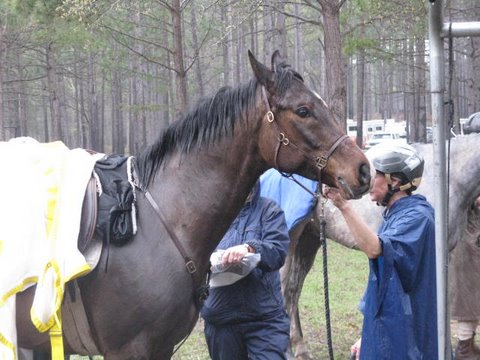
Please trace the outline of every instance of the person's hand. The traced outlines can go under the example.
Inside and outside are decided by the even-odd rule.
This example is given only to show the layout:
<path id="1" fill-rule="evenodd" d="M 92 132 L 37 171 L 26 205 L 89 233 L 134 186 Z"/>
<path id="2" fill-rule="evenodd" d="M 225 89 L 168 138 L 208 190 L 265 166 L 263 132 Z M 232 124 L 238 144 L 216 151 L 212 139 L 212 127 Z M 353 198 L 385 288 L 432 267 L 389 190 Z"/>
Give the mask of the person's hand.
<path id="1" fill-rule="evenodd" d="M 347 202 L 341 195 L 338 189 L 329 187 L 324 185 L 323 194 L 327 199 L 331 200 L 334 205 L 341 210 L 345 206 L 346 206 Z"/>
<path id="2" fill-rule="evenodd" d="M 351 347 L 351 360 L 359 360 L 360 358 L 360 351 L 361 343 L 361 339 L 360 337 Z"/>
<path id="3" fill-rule="evenodd" d="M 227 265 L 241 262 L 244 256 L 248 253 L 248 248 L 244 245 L 246 244 L 242 244 L 240 245 L 234 246 L 227 249 L 225 251 L 222 258 L 222 264 Z"/>

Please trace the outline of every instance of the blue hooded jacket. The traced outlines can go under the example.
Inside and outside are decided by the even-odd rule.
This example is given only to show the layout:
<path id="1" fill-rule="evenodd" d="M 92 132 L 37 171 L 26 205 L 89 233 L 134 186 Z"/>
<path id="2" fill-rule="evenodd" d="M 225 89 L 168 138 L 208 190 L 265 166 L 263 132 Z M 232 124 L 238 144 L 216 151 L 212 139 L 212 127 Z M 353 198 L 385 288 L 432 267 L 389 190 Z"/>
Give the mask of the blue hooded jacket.
<path id="1" fill-rule="evenodd" d="M 383 359 L 420 359 L 433 360 L 438 359 L 437 334 L 435 247 L 435 235 L 434 210 L 422 195 L 413 195 L 398 199 L 386 213 L 378 234 L 383 248 L 382 256 L 369 261 L 370 273 L 363 304 L 364 321 L 363 325 L 361 349 L 361 358 L 370 360 Z"/>
<path id="2" fill-rule="evenodd" d="M 284 306 L 281 290 L 279 270 L 283 265 L 288 251 L 289 239 L 284 213 L 274 201 L 260 196 L 259 186 L 257 185 L 251 200 L 247 201 L 223 238 L 216 249 L 224 249 L 247 242 L 261 257 L 259 264 L 247 276 L 228 286 L 212 288 L 208 298 L 201 310 L 201 316 L 208 322 L 216 324 L 238 323 L 267 319 L 277 316 L 287 317 Z"/>

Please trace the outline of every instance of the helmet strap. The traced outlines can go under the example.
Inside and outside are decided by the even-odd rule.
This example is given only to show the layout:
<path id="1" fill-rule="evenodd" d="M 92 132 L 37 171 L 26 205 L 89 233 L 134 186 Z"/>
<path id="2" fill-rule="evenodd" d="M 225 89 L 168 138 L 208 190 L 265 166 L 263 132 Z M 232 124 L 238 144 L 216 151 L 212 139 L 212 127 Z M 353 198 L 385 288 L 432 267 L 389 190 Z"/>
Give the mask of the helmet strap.
<path id="1" fill-rule="evenodd" d="M 388 203 L 392 197 L 396 192 L 400 191 L 400 189 L 398 188 L 393 189 L 391 184 L 388 184 L 388 190 L 386 194 L 381 203 L 382 206 L 387 206 Z"/>
<path id="2" fill-rule="evenodd" d="M 385 173 L 384 175 L 386 179 L 388 186 L 388 190 L 380 205 L 385 206 L 387 206 L 388 203 L 392 197 L 395 193 L 401 190 L 401 188 L 395 188 L 395 190 L 392 186 L 392 181 L 391 177 L 389 173 Z"/>

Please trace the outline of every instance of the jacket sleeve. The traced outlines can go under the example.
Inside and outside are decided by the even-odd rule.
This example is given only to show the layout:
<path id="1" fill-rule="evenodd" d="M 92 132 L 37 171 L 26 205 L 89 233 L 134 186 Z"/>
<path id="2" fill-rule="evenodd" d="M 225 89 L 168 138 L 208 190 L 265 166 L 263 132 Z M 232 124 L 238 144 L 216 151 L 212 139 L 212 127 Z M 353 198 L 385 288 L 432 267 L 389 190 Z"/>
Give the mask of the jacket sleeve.
<path id="1" fill-rule="evenodd" d="M 265 271 L 272 271 L 280 269 L 283 265 L 287 254 L 290 240 L 284 214 L 280 207 L 274 202 L 269 200 L 264 202 L 260 220 L 262 225 L 261 234 L 261 239 L 254 239 L 246 241 L 247 244 L 251 246 L 262 256 L 258 267 Z"/>

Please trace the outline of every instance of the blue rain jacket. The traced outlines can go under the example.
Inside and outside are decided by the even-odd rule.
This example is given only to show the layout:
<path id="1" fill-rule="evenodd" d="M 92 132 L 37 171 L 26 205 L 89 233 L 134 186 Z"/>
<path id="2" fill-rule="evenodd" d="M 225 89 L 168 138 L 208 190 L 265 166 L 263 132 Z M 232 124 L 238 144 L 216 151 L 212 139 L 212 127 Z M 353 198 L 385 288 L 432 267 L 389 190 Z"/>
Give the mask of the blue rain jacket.
<path id="1" fill-rule="evenodd" d="M 378 234 L 384 250 L 381 257 L 369 261 L 370 271 L 369 278 L 363 304 L 364 321 L 362 334 L 361 359 L 373 360 L 378 359 L 420 359 L 433 360 L 438 359 L 437 340 L 435 245 L 434 210 L 422 195 L 413 195 L 402 198 L 395 202 L 385 215 Z"/>
<path id="2" fill-rule="evenodd" d="M 231 285 L 210 289 L 210 293 L 201 311 L 201 316 L 208 322 L 218 325 L 262 320 L 278 316 L 288 318 L 284 306 L 280 282 L 279 270 L 283 265 L 288 251 L 289 237 L 284 214 L 280 207 L 274 201 L 260 196 L 258 185 L 253 199 L 245 204 L 216 249 L 225 249 L 239 244 L 246 243 L 254 248 L 261 255 L 261 259 L 256 268 L 252 270 L 250 274 Z M 289 322 L 287 321 L 287 332 L 289 327 Z"/>
<path id="3" fill-rule="evenodd" d="M 314 196 L 292 180 L 283 176 L 275 169 L 270 169 L 261 175 L 260 180 L 260 191 L 261 196 L 274 200 L 281 207 L 284 212 L 288 229 L 291 230 L 307 216 L 310 215 L 317 201 Z M 314 194 L 318 186 L 318 181 L 314 181 L 295 174 L 294 178 L 304 186 L 304 187 Z"/>

